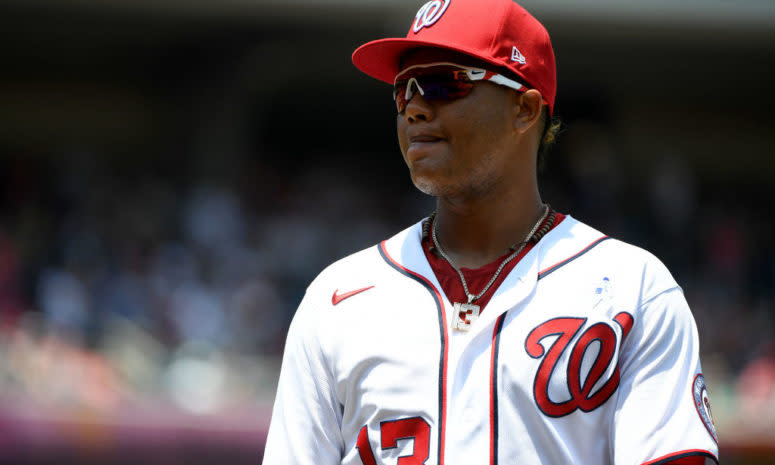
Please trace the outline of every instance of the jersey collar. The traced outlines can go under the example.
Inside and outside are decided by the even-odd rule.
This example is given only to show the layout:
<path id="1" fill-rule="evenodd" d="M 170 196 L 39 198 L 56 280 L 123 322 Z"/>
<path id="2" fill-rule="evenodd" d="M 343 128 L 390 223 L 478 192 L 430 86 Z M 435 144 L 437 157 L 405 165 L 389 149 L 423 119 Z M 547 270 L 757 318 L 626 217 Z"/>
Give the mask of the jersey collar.
<path id="1" fill-rule="evenodd" d="M 472 337 L 480 330 L 487 327 L 502 314 L 519 306 L 535 289 L 540 271 L 549 267 L 580 246 L 588 236 L 603 236 L 596 232 L 591 234 L 586 230 L 591 230 L 567 214 L 565 220 L 547 233 L 520 261 L 511 271 L 497 289 L 482 315 L 469 333 Z M 398 264 L 414 273 L 423 276 L 436 290 L 441 297 L 449 322 L 451 317 L 452 305 L 442 289 L 422 249 L 422 220 L 384 242 L 386 251 Z"/>

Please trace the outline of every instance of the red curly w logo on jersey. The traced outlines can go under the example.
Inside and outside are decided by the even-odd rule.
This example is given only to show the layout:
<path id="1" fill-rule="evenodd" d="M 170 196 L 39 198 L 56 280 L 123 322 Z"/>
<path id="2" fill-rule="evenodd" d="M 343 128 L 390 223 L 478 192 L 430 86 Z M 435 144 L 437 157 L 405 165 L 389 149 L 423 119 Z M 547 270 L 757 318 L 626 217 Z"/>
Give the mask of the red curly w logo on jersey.
<path id="1" fill-rule="evenodd" d="M 576 339 L 577 335 L 586 324 L 587 318 L 562 317 L 549 320 L 532 330 L 526 339 L 525 346 L 528 353 L 533 358 L 542 359 L 534 381 L 533 392 L 535 400 L 540 410 L 545 414 L 552 417 L 561 417 L 580 409 L 585 412 L 592 411 L 602 405 L 615 391 L 619 384 L 619 369 L 618 365 L 607 380 L 602 379 L 614 359 L 617 346 L 617 334 L 613 327 L 603 322 L 596 323 L 588 328 Z M 550 393 L 553 376 L 562 376 L 556 372 L 566 370 L 567 388 L 568 392 L 556 394 L 554 401 Z M 614 320 L 621 328 L 621 342 L 625 339 L 633 325 L 633 317 L 625 311 L 616 315 Z M 594 345 L 598 345 L 597 354 L 593 361 L 588 360 L 587 351 Z M 546 351 L 541 341 L 550 336 L 558 336 Z M 558 363 L 574 339 L 566 363 Z M 556 401 L 557 397 L 569 400 Z M 593 392 L 593 387 L 601 386 Z"/>

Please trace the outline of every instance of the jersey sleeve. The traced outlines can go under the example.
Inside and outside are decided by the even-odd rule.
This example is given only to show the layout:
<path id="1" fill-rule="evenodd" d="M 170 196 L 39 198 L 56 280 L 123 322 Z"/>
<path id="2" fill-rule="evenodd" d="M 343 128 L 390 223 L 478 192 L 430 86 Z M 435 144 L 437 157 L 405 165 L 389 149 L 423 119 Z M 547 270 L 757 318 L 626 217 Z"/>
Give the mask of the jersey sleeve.
<path id="1" fill-rule="evenodd" d="M 631 333 L 622 346 L 621 377 L 615 416 L 613 451 L 614 463 L 618 465 L 649 465 L 678 463 L 705 464 L 718 464 L 718 446 L 700 364 L 698 336 L 694 320 L 680 288 L 675 286 L 641 304 Z"/>
<path id="2" fill-rule="evenodd" d="M 341 410 L 334 394 L 333 376 L 327 362 L 317 329 L 315 309 L 308 292 L 296 313 L 290 327 L 285 346 L 278 387 L 263 459 L 263 465 L 332 465 L 341 463 L 343 444 L 341 433 Z"/>

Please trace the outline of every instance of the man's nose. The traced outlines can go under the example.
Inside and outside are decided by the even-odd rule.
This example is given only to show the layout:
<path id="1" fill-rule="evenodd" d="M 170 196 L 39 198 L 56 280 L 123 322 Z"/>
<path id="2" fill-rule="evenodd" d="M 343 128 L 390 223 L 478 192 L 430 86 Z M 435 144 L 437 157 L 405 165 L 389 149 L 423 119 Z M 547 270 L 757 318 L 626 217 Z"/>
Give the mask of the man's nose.
<path id="1" fill-rule="evenodd" d="M 411 123 L 419 120 L 428 121 L 433 118 L 433 106 L 428 101 L 423 98 L 421 90 L 418 85 L 408 102 L 403 116 Z M 409 84 L 411 87 L 412 83 Z"/>

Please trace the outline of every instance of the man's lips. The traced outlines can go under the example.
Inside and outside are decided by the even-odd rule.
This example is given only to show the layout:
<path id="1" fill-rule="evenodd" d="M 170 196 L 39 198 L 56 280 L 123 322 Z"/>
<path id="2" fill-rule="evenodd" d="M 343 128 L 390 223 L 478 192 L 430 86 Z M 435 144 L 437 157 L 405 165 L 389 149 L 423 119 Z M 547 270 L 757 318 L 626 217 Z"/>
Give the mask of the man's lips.
<path id="1" fill-rule="evenodd" d="M 406 155 L 408 160 L 415 160 L 426 156 L 440 146 L 446 139 L 437 132 L 430 128 L 426 128 L 415 127 L 409 129 L 407 133 L 408 145 Z"/>
<path id="2" fill-rule="evenodd" d="M 422 135 L 411 136 L 409 139 L 410 143 L 429 143 L 436 142 L 442 140 L 442 138 L 437 136 L 426 134 L 420 134 Z"/>

